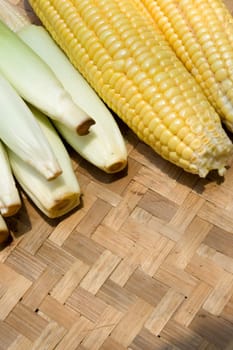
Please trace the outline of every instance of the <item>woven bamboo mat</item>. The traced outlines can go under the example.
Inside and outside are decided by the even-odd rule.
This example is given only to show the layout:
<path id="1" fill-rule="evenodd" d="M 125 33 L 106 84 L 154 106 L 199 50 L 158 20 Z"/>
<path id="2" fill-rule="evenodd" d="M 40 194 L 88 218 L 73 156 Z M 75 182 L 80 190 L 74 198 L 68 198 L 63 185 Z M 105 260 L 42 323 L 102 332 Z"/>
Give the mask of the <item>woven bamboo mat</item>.
<path id="1" fill-rule="evenodd" d="M 47 220 L 23 195 L 24 206 L 16 216 L 7 220 L 15 239 L 0 251 L 0 350 L 159 350 L 233 350 L 233 167 L 229 169 L 224 180 L 220 183 L 214 175 L 205 179 L 190 175 L 163 160 L 135 137 L 132 132 L 121 126 L 126 138 L 129 155 L 128 171 L 113 176 L 106 175 L 83 160 L 69 149 L 83 193 L 82 206 L 61 220 Z M 227 1 L 228 6 L 233 10 L 233 1 Z"/>

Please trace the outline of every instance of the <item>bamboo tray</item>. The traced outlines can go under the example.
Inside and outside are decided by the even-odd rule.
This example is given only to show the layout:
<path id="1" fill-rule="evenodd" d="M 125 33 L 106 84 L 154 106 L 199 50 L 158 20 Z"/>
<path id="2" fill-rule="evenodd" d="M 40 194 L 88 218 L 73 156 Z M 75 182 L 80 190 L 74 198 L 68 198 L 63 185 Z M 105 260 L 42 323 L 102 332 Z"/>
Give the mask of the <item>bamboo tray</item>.
<path id="1" fill-rule="evenodd" d="M 140 141 L 125 127 L 121 126 L 126 139 L 129 155 L 129 165 L 127 171 L 117 175 L 106 175 L 86 162 L 77 154 L 69 149 L 83 193 L 83 198 L 81 207 L 61 220 L 47 220 L 23 194 L 24 206 L 16 216 L 7 220 L 15 239 L 0 251 L 0 350 L 147 350 L 233 350 L 233 166 L 228 170 L 224 181 L 220 183 L 214 175 L 204 180 L 186 173 L 162 159 Z M 17 5 L 24 7 L 34 17 L 27 4 L 22 2 Z M 233 12 L 233 0 L 227 0 L 227 4 Z"/>

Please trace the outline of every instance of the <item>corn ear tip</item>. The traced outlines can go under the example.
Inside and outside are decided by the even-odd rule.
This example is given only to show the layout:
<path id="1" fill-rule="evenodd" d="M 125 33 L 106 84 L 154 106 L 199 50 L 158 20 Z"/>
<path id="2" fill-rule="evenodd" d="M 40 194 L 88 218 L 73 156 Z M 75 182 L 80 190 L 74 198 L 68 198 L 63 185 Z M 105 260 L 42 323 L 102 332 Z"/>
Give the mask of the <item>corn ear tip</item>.
<path id="1" fill-rule="evenodd" d="M 77 209 L 81 202 L 81 194 L 79 193 L 75 193 L 77 194 L 73 194 L 73 198 L 70 198 L 68 193 L 66 200 L 64 197 L 64 200 L 59 203 L 54 203 L 54 205 L 47 209 L 44 213 L 48 218 L 53 219 L 63 217 L 63 216 L 68 214 L 72 211 L 76 209 Z"/>
<path id="2" fill-rule="evenodd" d="M 9 217 L 14 215 L 18 213 L 17 212 L 20 210 L 21 206 L 21 203 L 20 205 L 18 204 L 14 204 L 16 205 L 12 205 L 6 208 L 7 207 L 2 207 L 0 210 L 2 216 L 5 217 Z"/>
<path id="3" fill-rule="evenodd" d="M 103 170 L 107 173 L 112 174 L 117 173 L 125 169 L 127 165 L 127 160 L 123 159 L 121 160 L 120 160 L 114 163 L 109 166 L 105 167 Z"/>
<path id="4" fill-rule="evenodd" d="M 76 129 L 77 134 L 81 136 L 87 135 L 90 131 L 90 127 L 96 123 L 94 119 L 90 117 L 89 117 L 83 121 Z"/>
<path id="5" fill-rule="evenodd" d="M 55 172 L 50 172 L 47 176 L 47 180 L 50 181 L 54 180 L 55 179 L 61 175 L 62 173 L 62 169 L 59 169 Z"/>

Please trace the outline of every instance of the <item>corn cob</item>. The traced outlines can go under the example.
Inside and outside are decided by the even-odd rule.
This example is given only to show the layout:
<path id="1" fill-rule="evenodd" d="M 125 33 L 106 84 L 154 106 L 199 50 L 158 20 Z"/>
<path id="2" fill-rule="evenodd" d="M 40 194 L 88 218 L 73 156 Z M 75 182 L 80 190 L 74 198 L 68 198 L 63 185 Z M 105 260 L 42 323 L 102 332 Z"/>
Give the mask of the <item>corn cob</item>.
<path id="1" fill-rule="evenodd" d="M 202 88 L 209 101 L 214 107 L 229 130 L 233 132 L 233 71 L 232 67 L 233 57 L 233 20 L 231 15 L 224 3 L 220 0 L 149 0 L 134 0 L 143 3 L 170 44 L 180 59 L 195 78 Z"/>
<path id="2" fill-rule="evenodd" d="M 98 0 L 94 2 L 90 0 L 30 0 L 31 5 L 42 22 L 76 67 L 93 87 L 112 110 L 137 134 L 140 139 L 149 145 L 163 157 L 190 172 L 198 174 L 203 177 L 212 169 L 218 169 L 219 174 L 223 174 L 232 152 L 232 145 L 222 128 L 219 117 L 204 95 L 199 85 L 178 59 L 150 17 L 145 15 L 138 3 L 133 0 Z"/>

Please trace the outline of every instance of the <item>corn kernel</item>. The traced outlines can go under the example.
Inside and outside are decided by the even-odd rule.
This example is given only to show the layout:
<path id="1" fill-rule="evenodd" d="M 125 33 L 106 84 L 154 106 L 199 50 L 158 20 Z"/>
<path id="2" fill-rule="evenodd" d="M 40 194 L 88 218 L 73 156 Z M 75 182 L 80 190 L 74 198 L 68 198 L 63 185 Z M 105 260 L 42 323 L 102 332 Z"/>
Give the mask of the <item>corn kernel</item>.
<path id="1" fill-rule="evenodd" d="M 218 110 L 229 112 L 231 106 L 227 106 L 221 89 L 229 87 L 227 79 L 231 79 L 229 66 L 230 62 L 222 64 L 215 57 L 225 58 L 228 62 L 233 56 L 229 47 L 219 53 L 221 43 L 226 44 L 218 28 L 212 29 L 211 36 L 202 22 L 203 14 L 207 7 L 208 20 L 213 24 L 215 19 L 211 14 L 211 8 L 202 0 L 195 1 L 184 0 L 177 5 L 177 0 L 91 0 L 75 1 L 45 0 L 29 0 L 32 6 L 42 21 L 74 65 L 91 84 L 103 100 L 136 134 L 141 140 L 148 144 L 163 157 L 191 172 L 204 176 L 213 168 L 218 168 L 221 174 L 231 150 L 231 143 L 222 129 L 218 115 L 207 101 L 200 87 L 194 79 L 199 81 L 209 99 L 218 106 Z M 143 4 L 148 7 L 157 24 L 153 24 L 151 18 L 141 13 Z M 195 79 L 187 72 L 187 68 L 194 73 Z M 219 32 L 215 40 L 213 35 L 214 31 Z M 169 44 L 175 49 L 177 55 L 170 49 Z M 162 31 L 169 43 L 166 42 L 160 31 Z M 226 98 L 233 98 L 229 92 Z M 227 114 L 226 120 L 232 120 Z M 203 11 L 197 10 L 200 5 Z M 180 61 L 184 62 L 186 69 Z M 203 109 L 209 112 L 204 113 Z"/>

